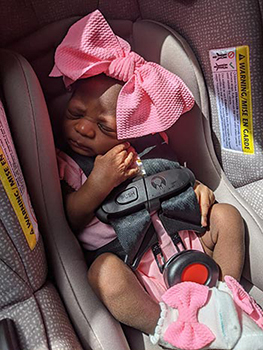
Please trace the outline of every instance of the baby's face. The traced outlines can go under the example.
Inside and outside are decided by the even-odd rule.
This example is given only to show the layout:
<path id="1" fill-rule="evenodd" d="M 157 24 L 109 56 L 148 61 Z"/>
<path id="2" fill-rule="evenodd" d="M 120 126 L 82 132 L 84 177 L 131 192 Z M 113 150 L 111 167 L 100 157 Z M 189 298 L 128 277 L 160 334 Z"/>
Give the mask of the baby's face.
<path id="1" fill-rule="evenodd" d="M 122 85 L 114 80 L 105 76 L 101 75 L 94 77 L 81 80 L 76 83 L 75 90 L 71 99 L 68 104 L 65 115 L 63 127 L 65 141 L 70 147 L 74 151 L 79 154 L 86 156 L 91 156 L 102 155 L 116 145 L 122 142 L 117 140 L 116 127 L 116 108 L 118 95 L 121 89 Z"/>

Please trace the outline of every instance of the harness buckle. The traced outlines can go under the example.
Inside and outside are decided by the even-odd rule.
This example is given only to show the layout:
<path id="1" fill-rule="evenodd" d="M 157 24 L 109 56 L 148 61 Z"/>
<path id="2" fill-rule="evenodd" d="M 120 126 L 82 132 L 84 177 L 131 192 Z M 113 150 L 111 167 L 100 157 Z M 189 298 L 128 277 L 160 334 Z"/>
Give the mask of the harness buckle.
<path id="1" fill-rule="evenodd" d="M 194 187 L 194 176 L 190 170 L 183 167 L 163 171 L 146 177 L 137 177 L 131 181 L 126 181 L 113 190 L 97 210 L 96 215 L 102 222 L 109 223 L 111 218 L 117 217 L 122 217 L 145 208 L 150 212 L 159 210 L 161 206 L 161 202 L 178 194 L 190 186 Z"/>

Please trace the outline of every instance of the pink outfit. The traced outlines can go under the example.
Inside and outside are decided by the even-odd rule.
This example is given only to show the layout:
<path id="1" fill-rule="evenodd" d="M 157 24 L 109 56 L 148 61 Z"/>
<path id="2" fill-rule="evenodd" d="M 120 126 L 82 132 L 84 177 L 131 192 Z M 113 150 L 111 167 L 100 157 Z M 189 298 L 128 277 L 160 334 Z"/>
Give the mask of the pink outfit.
<path id="1" fill-rule="evenodd" d="M 116 116 L 118 139 L 125 139 L 139 137 L 154 133 L 165 131 L 173 125 L 181 115 L 190 110 L 194 104 L 194 97 L 181 79 L 156 63 L 146 61 L 136 53 L 131 51 L 130 45 L 123 39 L 115 35 L 100 11 L 96 10 L 72 25 L 61 44 L 57 48 L 55 55 L 55 64 L 50 76 L 55 77 L 63 76 L 66 87 L 78 80 L 104 73 L 110 77 L 126 82 L 121 90 L 118 98 Z"/>
<path id="2" fill-rule="evenodd" d="M 137 272 L 138 277 L 150 295 L 158 301 L 160 301 L 163 294 L 167 290 L 162 276 L 155 261 L 151 250 L 148 250 L 143 257 L 138 267 Z M 112 227 L 101 222 L 96 218 L 94 218 L 89 225 L 86 226 L 83 231 L 78 234 L 78 238 L 84 248 L 88 250 L 96 250 L 116 238 L 116 234 Z M 78 190 L 86 180 L 86 176 L 74 160 L 64 153 L 64 152 L 57 150 L 57 156 L 60 179 L 66 181 L 74 190 Z M 157 214 L 153 214 L 152 219 L 154 227 L 159 237 L 160 245 L 166 259 L 175 254 L 176 250 L 170 238 L 164 229 L 162 224 Z M 181 231 L 180 235 L 187 248 L 203 251 L 200 241 L 194 232 L 190 231 Z"/>

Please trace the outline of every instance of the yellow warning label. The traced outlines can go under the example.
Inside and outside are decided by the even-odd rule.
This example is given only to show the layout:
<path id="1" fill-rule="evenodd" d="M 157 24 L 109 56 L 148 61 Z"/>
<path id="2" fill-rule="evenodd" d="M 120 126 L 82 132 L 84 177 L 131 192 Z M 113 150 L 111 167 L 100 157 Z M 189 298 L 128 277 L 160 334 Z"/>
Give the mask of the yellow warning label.
<path id="1" fill-rule="evenodd" d="M 236 48 L 236 59 L 237 73 L 239 96 L 240 122 L 241 122 L 241 132 L 242 148 L 244 153 L 254 154 L 253 126 L 252 108 L 251 87 L 250 73 L 249 58 L 249 46 L 241 46 Z"/>
<path id="2" fill-rule="evenodd" d="M 228 150 L 250 154 L 254 154 L 253 125 L 251 89 L 249 58 L 249 46 L 235 47 L 209 50 L 211 69 L 212 69 L 213 81 L 218 113 L 222 148 Z"/>
<path id="3" fill-rule="evenodd" d="M 33 226 L 29 216 L 25 205 L 24 204 L 23 199 L 18 187 L 15 179 L 12 173 L 8 163 L 5 157 L 2 147 L 0 145 L 0 178 L 6 192 L 19 221 L 20 224 L 29 246 L 32 251 L 37 243 L 37 241 Z"/>

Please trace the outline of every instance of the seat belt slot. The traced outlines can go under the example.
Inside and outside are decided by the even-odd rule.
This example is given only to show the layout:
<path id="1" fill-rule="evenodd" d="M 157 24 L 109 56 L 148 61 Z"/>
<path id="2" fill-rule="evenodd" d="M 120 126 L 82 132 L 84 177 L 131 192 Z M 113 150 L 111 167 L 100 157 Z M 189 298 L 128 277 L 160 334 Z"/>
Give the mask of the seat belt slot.
<path id="1" fill-rule="evenodd" d="M 4 319 L 0 321 L 0 349 L 3 350 L 17 350 L 21 349 L 18 342 L 18 338 L 13 320 L 9 319 Z"/>

